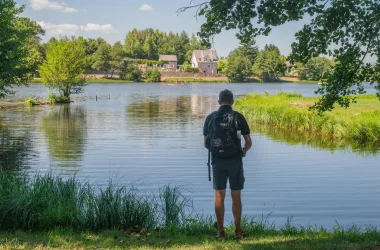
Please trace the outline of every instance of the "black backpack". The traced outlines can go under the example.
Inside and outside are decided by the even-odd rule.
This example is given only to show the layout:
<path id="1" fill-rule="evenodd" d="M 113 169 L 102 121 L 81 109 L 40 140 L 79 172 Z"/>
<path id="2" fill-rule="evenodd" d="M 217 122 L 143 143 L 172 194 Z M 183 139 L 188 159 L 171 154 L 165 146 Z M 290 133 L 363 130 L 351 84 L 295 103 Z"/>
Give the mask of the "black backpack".
<path id="1" fill-rule="evenodd" d="M 213 157 L 223 158 L 227 158 L 241 153 L 241 146 L 238 139 L 238 127 L 237 120 L 235 112 L 222 112 L 216 111 L 212 116 L 209 123 L 208 128 L 208 150 L 212 153 Z"/>

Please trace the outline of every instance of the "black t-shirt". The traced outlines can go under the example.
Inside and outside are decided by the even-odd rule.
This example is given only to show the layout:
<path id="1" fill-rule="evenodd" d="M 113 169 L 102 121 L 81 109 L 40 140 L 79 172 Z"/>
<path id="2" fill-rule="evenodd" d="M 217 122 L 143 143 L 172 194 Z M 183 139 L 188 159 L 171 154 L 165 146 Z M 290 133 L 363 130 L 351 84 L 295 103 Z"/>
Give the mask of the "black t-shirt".
<path id="1" fill-rule="evenodd" d="M 237 126 L 238 126 L 237 130 L 240 131 L 242 136 L 249 135 L 250 135 L 250 129 L 248 124 L 244 116 L 238 112 L 235 111 L 235 112 L 237 119 Z M 207 116 L 204 126 L 203 131 L 203 135 L 206 136 L 208 135 L 208 126 L 210 122 L 211 117 L 213 116 L 215 112 Z M 218 112 L 227 112 L 225 113 L 233 112 L 233 110 L 231 106 L 227 105 L 224 105 L 219 108 Z M 237 156 L 233 156 L 233 158 L 241 159 L 243 157 L 240 155 L 235 155 Z M 217 160 L 213 155 L 213 161 Z"/>

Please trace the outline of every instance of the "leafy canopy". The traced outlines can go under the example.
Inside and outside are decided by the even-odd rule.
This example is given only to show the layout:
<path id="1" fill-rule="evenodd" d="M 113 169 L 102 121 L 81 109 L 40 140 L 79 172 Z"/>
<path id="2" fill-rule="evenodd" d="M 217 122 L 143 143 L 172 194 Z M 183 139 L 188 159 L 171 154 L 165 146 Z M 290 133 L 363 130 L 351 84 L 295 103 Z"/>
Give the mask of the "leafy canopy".
<path id="1" fill-rule="evenodd" d="M 365 93 L 363 82 L 375 83 L 380 98 L 380 1 L 376 0 L 250 0 L 231 0 L 227 1 L 212 0 L 195 5 L 181 8 L 179 12 L 192 8 L 197 8 L 197 15 L 206 17 L 206 21 L 201 27 L 200 36 L 206 44 L 210 44 L 210 40 L 224 30 L 238 29 L 237 37 L 243 42 L 248 42 L 258 35 L 267 35 L 271 32 L 271 28 L 293 21 L 298 21 L 310 15 L 311 21 L 295 34 L 296 40 L 292 45 L 293 52 L 289 59 L 293 62 L 301 62 L 305 63 L 311 58 L 326 55 L 336 58 L 336 63 L 331 73 L 329 73 L 321 88 L 316 92 L 323 97 L 315 104 L 314 108 L 321 112 L 333 110 L 335 102 L 346 108 L 355 100 L 352 95 Z M 369 57 L 373 58 L 373 63 L 366 62 Z"/>
<path id="2" fill-rule="evenodd" d="M 52 89 L 57 89 L 63 97 L 69 98 L 71 94 L 76 94 L 82 92 L 84 86 L 86 81 L 84 75 L 87 65 L 87 60 L 86 60 L 84 43 L 83 39 L 70 38 L 64 37 L 59 40 L 49 43 L 46 50 L 46 59 L 39 69 L 40 74 L 42 78 L 42 82 L 48 87 Z"/>
<path id="3" fill-rule="evenodd" d="M 40 36 L 44 33 L 41 27 L 36 23 L 27 18 L 19 17 L 25 7 L 16 8 L 16 2 L 12 0 L 1 0 L 0 3 L 0 98 L 11 92 L 10 88 L 15 85 L 16 86 L 27 83 L 32 73 L 37 69 L 38 65 L 41 61 L 41 55 L 38 49 L 38 44 L 40 40 Z"/>
<path id="4" fill-rule="evenodd" d="M 257 75 L 261 77 L 265 81 L 276 80 L 285 75 L 286 67 L 286 58 L 282 55 L 277 47 L 273 45 L 268 45 L 270 46 L 266 46 L 264 50 L 260 51 L 253 66 L 253 72 Z"/>
<path id="5" fill-rule="evenodd" d="M 225 71 L 228 78 L 229 82 L 244 82 L 252 73 L 251 69 L 252 65 L 248 57 L 243 55 L 239 49 L 236 49 L 230 53 Z"/>

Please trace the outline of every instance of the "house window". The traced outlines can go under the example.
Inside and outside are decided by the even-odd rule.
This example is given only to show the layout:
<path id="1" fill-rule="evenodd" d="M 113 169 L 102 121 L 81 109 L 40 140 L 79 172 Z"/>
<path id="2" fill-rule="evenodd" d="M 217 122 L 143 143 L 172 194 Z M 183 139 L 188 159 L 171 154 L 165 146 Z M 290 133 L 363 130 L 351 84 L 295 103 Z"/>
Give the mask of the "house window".
<path id="1" fill-rule="evenodd" d="M 211 68 L 211 65 L 209 63 L 208 68 Z"/>

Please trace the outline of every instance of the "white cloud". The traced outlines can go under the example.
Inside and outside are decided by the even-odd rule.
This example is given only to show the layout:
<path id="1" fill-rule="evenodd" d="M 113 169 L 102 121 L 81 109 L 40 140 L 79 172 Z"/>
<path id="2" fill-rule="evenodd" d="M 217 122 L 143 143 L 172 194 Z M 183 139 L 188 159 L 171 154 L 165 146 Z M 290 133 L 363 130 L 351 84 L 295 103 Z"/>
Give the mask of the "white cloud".
<path id="1" fill-rule="evenodd" d="M 106 33 L 116 33 L 119 31 L 112 26 L 114 25 L 109 24 L 99 25 L 101 24 L 87 23 L 89 24 L 80 26 L 81 29 L 85 31 L 96 31 Z"/>
<path id="2" fill-rule="evenodd" d="M 65 3 L 60 3 L 48 0 L 29 0 L 31 6 L 33 10 L 38 10 L 36 11 L 43 10 L 54 10 L 63 12 L 68 13 L 78 12 L 78 10 L 74 8 L 67 7 Z"/>
<path id="3" fill-rule="evenodd" d="M 141 12 L 142 11 L 152 11 L 153 9 L 150 5 L 144 4 L 140 7 Z"/>
<path id="4" fill-rule="evenodd" d="M 37 23 L 46 31 L 47 35 L 53 36 L 68 35 L 76 35 L 77 32 L 81 30 L 84 31 L 89 32 L 91 31 L 107 33 L 107 34 L 112 33 L 116 33 L 119 31 L 112 26 L 114 25 L 108 24 L 103 25 L 97 24 L 89 23 L 85 25 L 81 25 L 81 26 L 74 24 L 55 24 L 47 22 L 41 21 Z"/>
<path id="5" fill-rule="evenodd" d="M 80 29 L 78 25 L 72 24 L 55 24 L 47 22 L 42 21 L 37 23 L 46 31 L 47 35 L 55 36 L 64 35 L 75 35 L 78 30 Z"/>

